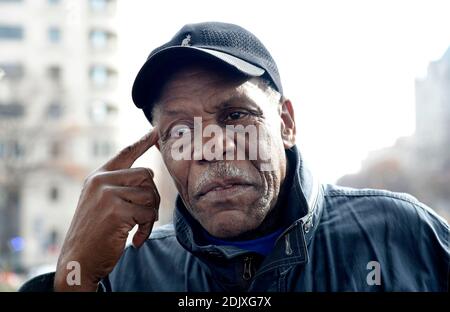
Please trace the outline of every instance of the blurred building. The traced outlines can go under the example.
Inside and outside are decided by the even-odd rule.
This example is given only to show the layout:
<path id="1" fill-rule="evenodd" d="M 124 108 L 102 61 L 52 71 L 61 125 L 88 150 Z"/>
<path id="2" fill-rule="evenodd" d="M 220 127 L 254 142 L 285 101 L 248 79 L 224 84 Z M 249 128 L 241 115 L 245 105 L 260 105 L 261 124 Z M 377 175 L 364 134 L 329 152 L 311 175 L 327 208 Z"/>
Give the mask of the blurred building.
<path id="1" fill-rule="evenodd" d="M 399 139 L 394 146 L 370 153 L 364 162 L 359 173 L 342 177 L 337 183 L 346 186 L 380 188 L 409 193 L 434 209 L 445 218 L 450 221 L 450 90 L 450 46 L 440 59 L 429 64 L 427 75 L 424 79 L 416 79 L 416 130 L 413 136 Z"/>
<path id="2" fill-rule="evenodd" d="M 0 268 L 18 270 L 55 262 L 76 206 L 83 181 L 87 174 L 104 162 L 118 149 L 116 139 L 118 107 L 116 90 L 118 72 L 115 66 L 117 39 L 115 24 L 116 0 L 0 0 Z"/>
<path id="3" fill-rule="evenodd" d="M 415 142 L 418 150 L 416 154 L 420 157 L 419 161 L 427 165 L 428 169 L 438 172 L 443 169 L 450 170 L 450 46 L 441 59 L 430 63 L 428 69 L 427 78 L 416 81 L 416 125 Z"/>

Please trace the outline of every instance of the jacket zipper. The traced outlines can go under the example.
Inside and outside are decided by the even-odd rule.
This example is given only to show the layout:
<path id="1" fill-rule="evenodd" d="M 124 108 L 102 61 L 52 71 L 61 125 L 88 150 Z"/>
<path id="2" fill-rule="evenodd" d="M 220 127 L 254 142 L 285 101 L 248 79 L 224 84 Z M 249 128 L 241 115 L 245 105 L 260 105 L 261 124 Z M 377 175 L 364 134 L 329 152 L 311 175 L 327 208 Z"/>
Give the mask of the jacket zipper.
<path id="1" fill-rule="evenodd" d="M 302 226 L 303 226 L 303 224 L 301 220 L 297 220 L 281 233 L 275 242 L 276 245 L 280 239 L 284 236 L 291 230 L 299 224 Z"/>
<path id="2" fill-rule="evenodd" d="M 248 256 L 247 255 L 244 259 L 244 267 L 243 276 L 242 276 L 245 281 L 247 281 L 251 279 L 252 277 L 251 265 L 252 263 L 252 257 Z"/>

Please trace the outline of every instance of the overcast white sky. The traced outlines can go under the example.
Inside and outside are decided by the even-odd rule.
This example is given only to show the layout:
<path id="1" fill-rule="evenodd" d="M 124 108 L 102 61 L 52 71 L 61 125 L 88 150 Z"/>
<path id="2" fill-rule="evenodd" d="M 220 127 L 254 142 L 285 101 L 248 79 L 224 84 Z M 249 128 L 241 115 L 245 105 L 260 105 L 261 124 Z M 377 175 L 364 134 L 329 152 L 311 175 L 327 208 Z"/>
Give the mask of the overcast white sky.
<path id="1" fill-rule="evenodd" d="M 344 174 L 357 171 L 369 151 L 392 145 L 398 137 L 413 134 L 415 115 L 414 82 L 415 78 L 424 76 L 429 62 L 440 58 L 450 44 L 450 1 L 263 1 L 259 0 L 195 1 L 178 1 L 120 0 L 118 8 L 119 38 L 119 56 L 122 115 L 121 143 L 128 144 L 143 135 L 149 127 L 143 115 L 131 102 L 131 88 L 135 75 L 151 50 L 169 40 L 184 24 L 212 20 L 239 24 L 256 34 L 269 50 L 278 64 L 286 96 L 294 103 L 298 128 L 298 143 L 313 169 L 323 181 L 333 182 Z"/>

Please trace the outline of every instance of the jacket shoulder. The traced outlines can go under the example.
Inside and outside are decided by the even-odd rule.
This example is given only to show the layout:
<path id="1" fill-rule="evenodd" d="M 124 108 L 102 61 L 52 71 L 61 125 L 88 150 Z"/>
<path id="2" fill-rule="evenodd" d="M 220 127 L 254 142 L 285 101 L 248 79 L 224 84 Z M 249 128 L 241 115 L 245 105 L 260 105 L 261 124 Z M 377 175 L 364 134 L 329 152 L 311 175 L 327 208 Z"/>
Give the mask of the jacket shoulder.
<path id="1" fill-rule="evenodd" d="M 425 290 L 444 291 L 448 290 L 448 282 L 450 255 L 449 244 L 449 226 L 447 222 L 430 208 L 409 194 L 392 192 L 384 190 L 347 188 L 334 185 L 325 185 L 324 190 L 325 202 L 319 229 L 319 236 L 325 241 L 335 244 L 351 245 L 353 251 L 357 250 L 369 260 L 378 260 L 386 273 L 385 278 L 391 282 L 385 285 L 389 290 L 388 284 L 394 290 Z"/>
<path id="2" fill-rule="evenodd" d="M 371 213 L 377 216 L 379 220 L 386 218 L 402 218 L 398 221 L 411 221 L 415 220 L 421 222 L 432 223 L 448 232 L 449 226 L 447 222 L 433 210 L 410 194 L 378 189 L 359 189 L 328 184 L 324 186 L 324 194 L 328 206 L 331 210 L 339 208 L 340 213 L 344 213 L 350 211 L 354 213 Z"/>

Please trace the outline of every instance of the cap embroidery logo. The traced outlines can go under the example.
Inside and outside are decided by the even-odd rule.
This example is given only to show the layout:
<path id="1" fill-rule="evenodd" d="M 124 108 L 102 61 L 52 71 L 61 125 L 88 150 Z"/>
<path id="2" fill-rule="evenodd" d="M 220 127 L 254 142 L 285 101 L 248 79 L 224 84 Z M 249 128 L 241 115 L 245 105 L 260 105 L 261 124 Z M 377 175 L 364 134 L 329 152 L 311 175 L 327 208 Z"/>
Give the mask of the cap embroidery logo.
<path id="1" fill-rule="evenodd" d="M 186 38 L 184 38 L 181 44 L 181 46 L 188 46 L 192 45 L 190 43 L 191 39 L 191 35 L 187 35 Z"/>

